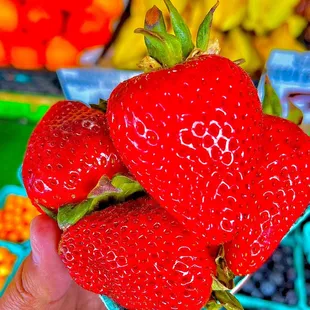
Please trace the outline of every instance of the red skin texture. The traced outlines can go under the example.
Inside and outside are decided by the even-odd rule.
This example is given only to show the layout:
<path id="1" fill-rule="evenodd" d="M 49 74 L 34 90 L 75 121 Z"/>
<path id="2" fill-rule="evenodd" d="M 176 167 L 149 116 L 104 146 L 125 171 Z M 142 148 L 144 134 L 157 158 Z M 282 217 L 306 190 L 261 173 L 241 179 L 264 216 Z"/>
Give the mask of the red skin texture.
<path id="1" fill-rule="evenodd" d="M 248 176 L 247 180 L 252 196 L 251 212 L 246 213 L 244 223 L 235 239 L 225 246 L 226 257 L 229 268 L 237 275 L 244 275 L 252 273 L 259 269 L 271 255 L 294 223 L 302 214 L 310 203 L 310 138 L 297 126 L 283 119 L 271 116 L 264 116 L 264 132 L 262 149 L 264 153 L 259 170 Z"/>
<path id="2" fill-rule="evenodd" d="M 37 126 L 31 136 L 28 145 L 23 164 L 23 181 L 29 197 L 36 206 L 41 205 L 47 208 L 55 210 L 64 205 L 83 201 L 98 182 L 102 176 L 112 177 L 118 173 L 126 173 L 127 169 L 123 166 L 109 137 L 105 115 L 101 112 L 87 106 L 80 102 L 66 101 L 61 101 L 52 106 Z"/>
<path id="3" fill-rule="evenodd" d="M 60 34 L 62 30 L 64 17 L 62 11 L 49 2 L 48 3 L 44 2 L 46 3 L 27 4 L 22 7 L 20 16 L 23 29 L 27 32 L 28 36 L 32 36 L 43 41 L 47 41 L 53 37 Z M 30 46 L 32 42 L 28 42 Z"/>
<path id="4" fill-rule="evenodd" d="M 115 146 L 127 167 L 144 188 L 164 207 L 189 229 L 204 236 L 207 243 L 216 244 L 229 241 L 235 236 L 239 215 L 247 206 L 247 201 L 243 201 L 243 195 L 239 185 L 255 164 L 260 139 L 262 112 L 256 90 L 249 76 L 237 65 L 225 58 L 213 54 L 196 58 L 171 68 L 140 75 L 122 83 L 114 90 L 109 100 L 107 116 L 110 128 L 110 133 Z"/>
<path id="5" fill-rule="evenodd" d="M 67 28 L 65 32 L 65 38 L 67 39 L 75 46 L 80 50 L 82 50 L 88 47 L 97 46 L 102 46 L 108 43 L 111 38 L 112 34 L 112 30 L 110 26 L 111 19 L 105 12 L 95 7 L 91 7 L 84 11 L 80 12 L 72 13 L 68 19 Z"/>
<path id="6" fill-rule="evenodd" d="M 198 237 L 193 235 L 175 220 L 166 210 L 162 208 L 152 199 L 147 196 L 93 213 L 85 217 L 63 233 L 59 248 L 60 255 L 73 279 L 85 289 L 108 296 L 116 302 L 127 309 L 187 309 L 200 310 L 210 297 L 212 279 L 211 275 L 215 273 L 215 264 L 208 251 L 201 246 L 201 242 Z"/>

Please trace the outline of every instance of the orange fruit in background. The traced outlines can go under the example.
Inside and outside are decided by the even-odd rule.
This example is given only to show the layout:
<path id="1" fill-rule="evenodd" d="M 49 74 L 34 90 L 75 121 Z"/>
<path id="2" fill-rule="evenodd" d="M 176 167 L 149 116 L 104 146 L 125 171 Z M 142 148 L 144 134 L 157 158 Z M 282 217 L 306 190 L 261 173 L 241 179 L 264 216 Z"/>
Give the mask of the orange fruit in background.
<path id="1" fill-rule="evenodd" d="M 3 32 L 12 32 L 16 30 L 18 26 L 19 17 L 18 15 L 18 11 L 19 7 L 17 3 L 11 0 L 0 0 L 0 31 Z"/>
<path id="2" fill-rule="evenodd" d="M 10 42 L 10 49 L 9 58 L 11 65 L 18 69 L 28 70 L 39 69 L 43 67 L 45 62 L 44 51 L 44 45 L 39 41 L 35 40 L 35 38 L 31 38 L 25 33 L 19 33 L 15 32 L 13 36 L 12 42 Z"/>
<path id="3" fill-rule="evenodd" d="M 64 18 L 63 13 L 60 9 L 55 8 L 54 5 L 47 2 L 50 4 L 27 4 L 21 8 L 20 19 L 20 23 L 24 31 L 30 36 L 34 36 L 38 39 L 42 40 L 49 40 L 54 36 L 59 35 L 62 29 L 63 23 Z"/>
<path id="4" fill-rule="evenodd" d="M 31 203 L 30 199 L 28 198 L 12 194 L 7 197 L 5 202 L 4 207 L 0 212 L 0 240 L 4 240 L 14 242 L 22 242 L 28 240 L 30 236 L 30 223 L 34 217 L 40 214 L 35 207 Z"/>
<path id="5" fill-rule="evenodd" d="M 112 30 L 110 24 L 111 18 L 101 9 L 95 6 L 92 6 L 81 12 L 72 13 L 69 17 L 64 37 L 69 40 L 73 45 L 77 47 L 80 51 L 87 47 L 93 46 L 104 45 L 108 43 L 111 38 L 112 34 Z"/>
<path id="6" fill-rule="evenodd" d="M 11 273 L 13 269 L 14 264 L 16 260 L 16 256 L 10 252 L 5 248 L 0 247 L 0 290 L 2 289 L 5 283 L 7 278 Z"/>
<path id="7" fill-rule="evenodd" d="M 67 40 L 61 36 L 56 36 L 49 41 L 46 48 L 46 67 L 50 70 L 56 70 L 60 68 L 74 67 L 77 66 L 78 49 Z"/>
<path id="8" fill-rule="evenodd" d="M 115 0 L 111 1 L 103 0 L 93 0 L 93 5 L 103 10 L 109 17 L 114 18 L 120 17 L 125 8 L 124 7 L 124 1 L 122 0 Z"/>

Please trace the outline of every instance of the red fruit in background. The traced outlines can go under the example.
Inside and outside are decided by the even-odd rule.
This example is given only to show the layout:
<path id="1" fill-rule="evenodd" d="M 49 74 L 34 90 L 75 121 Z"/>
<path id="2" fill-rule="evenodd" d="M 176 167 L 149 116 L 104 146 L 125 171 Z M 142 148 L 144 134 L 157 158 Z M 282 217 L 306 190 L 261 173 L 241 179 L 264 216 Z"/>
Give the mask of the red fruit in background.
<path id="1" fill-rule="evenodd" d="M 253 168 L 257 157 L 260 139 L 262 112 L 256 90 L 249 76 L 238 66 L 226 58 L 214 55 L 209 55 L 194 58 L 171 68 L 140 75 L 122 83 L 113 91 L 108 103 L 108 117 L 111 137 L 124 162 L 141 185 L 164 207 L 189 229 L 204 236 L 209 243 L 218 244 L 231 240 L 235 235 L 237 222 L 240 214 L 247 206 L 247 201 L 243 201 L 243 193 L 240 189 L 242 181 Z"/>
<path id="2" fill-rule="evenodd" d="M 82 12 L 73 12 L 69 17 L 67 24 L 67 28 L 65 32 L 65 38 L 67 39 L 75 46 L 80 50 L 88 47 L 100 45 L 100 46 L 104 45 L 108 43 L 112 35 L 112 30 L 110 26 L 111 22 L 110 18 L 104 11 L 99 8 L 95 6 L 91 6 Z"/>
<path id="3" fill-rule="evenodd" d="M 237 275 L 245 275 L 254 272 L 260 268 L 271 255 L 291 227 L 302 214 L 310 203 L 310 138 L 300 128 L 286 120 L 271 116 L 264 116 L 264 132 L 262 148 L 264 156 L 261 160 L 261 165 L 258 171 L 254 171 L 246 180 L 250 189 L 252 202 L 249 212 L 245 214 L 245 220 L 236 238 L 230 243 L 225 245 L 227 265 Z"/>
<path id="4" fill-rule="evenodd" d="M 20 16 L 21 14 L 20 22 L 24 30 L 30 36 L 34 36 L 38 39 L 41 39 L 42 41 L 51 39 L 54 36 L 60 34 L 63 26 L 64 16 L 60 9 L 54 6 L 54 4 L 49 3 L 41 3 L 34 4 L 28 3 L 22 7 Z"/>
<path id="5" fill-rule="evenodd" d="M 98 294 L 103 294 L 111 298 L 116 302 L 127 309 L 201 309 L 209 299 L 211 291 L 212 276 L 215 272 L 215 264 L 208 252 L 201 244 L 199 237 L 193 235 L 181 225 L 165 210 L 158 205 L 153 199 L 144 197 L 137 200 L 132 200 L 119 205 L 113 206 L 85 217 L 62 234 L 59 249 L 60 256 L 68 269 L 71 276 L 80 286 Z"/>
<path id="6" fill-rule="evenodd" d="M 60 101 L 51 107 L 39 123 L 30 137 L 23 164 L 23 181 L 29 197 L 34 205 L 41 205 L 47 208 L 55 210 L 64 205 L 82 202 L 96 185 L 102 176 L 112 177 L 118 173 L 122 173 L 127 171 L 121 162 L 109 137 L 105 115 L 100 111 L 91 108 L 80 102 L 68 101 Z"/>
<path id="7" fill-rule="evenodd" d="M 86 8 L 92 4 L 93 0 L 78 0 L 80 1 L 72 0 L 56 0 L 52 2 L 56 5 L 54 6 L 68 12 L 81 11 L 81 12 L 85 10 Z"/>
<path id="8" fill-rule="evenodd" d="M 79 1 L 73 0 L 54 0 L 50 2 L 49 3 L 56 9 L 61 10 L 69 12 L 80 11 L 82 11 L 86 8 L 92 4 L 93 0 L 77 0 Z M 26 0 L 28 4 L 37 5 L 46 5 L 48 1 L 44 0 Z"/>
<path id="9" fill-rule="evenodd" d="M 7 49 L 5 45 L 5 41 L 0 41 L 0 66 L 5 66 L 9 64 L 8 55 Z"/>

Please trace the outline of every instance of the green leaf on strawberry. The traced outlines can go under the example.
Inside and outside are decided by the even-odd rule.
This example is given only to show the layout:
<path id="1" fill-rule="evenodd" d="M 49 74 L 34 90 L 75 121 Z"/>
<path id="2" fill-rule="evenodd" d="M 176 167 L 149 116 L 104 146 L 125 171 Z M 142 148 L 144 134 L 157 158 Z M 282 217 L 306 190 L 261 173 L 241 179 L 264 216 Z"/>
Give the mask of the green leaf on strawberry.
<path id="1" fill-rule="evenodd" d="M 300 109 L 290 101 L 288 102 L 289 106 L 289 110 L 288 114 L 287 119 L 297 125 L 301 125 L 303 121 L 304 115 L 303 116 L 303 111 Z"/>
<path id="2" fill-rule="evenodd" d="M 266 74 L 264 89 L 265 87 L 265 95 L 263 101 L 263 110 L 265 114 L 282 117 L 282 106 L 279 98 L 271 84 L 271 82 L 268 76 Z"/>
<path id="3" fill-rule="evenodd" d="M 57 219 L 57 213 L 39 204 L 38 203 L 39 209 L 40 207 L 42 211 L 51 218 L 55 220 Z"/>
<path id="4" fill-rule="evenodd" d="M 235 296 L 227 291 L 214 291 L 212 294 L 214 297 L 222 306 L 223 307 L 228 310 L 243 310 L 243 308 L 241 304 Z"/>
<path id="5" fill-rule="evenodd" d="M 211 28 L 213 17 L 213 15 L 215 11 L 219 4 L 219 1 L 217 1 L 217 2 L 211 9 L 201 24 L 198 30 L 196 42 L 197 49 L 198 48 L 204 51 L 205 50 L 207 50 L 209 44 Z"/>
<path id="6" fill-rule="evenodd" d="M 104 204 L 106 205 L 112 202 L 115 203 L 120 203 L 131 197 L 132 195 L 144 193 L 144 190 L 141 186 L 137 181 L 133 180 L 128 177 L 120 175 L 116 175 L 112 180 L 104 176 L 100 180 L 94 189 L 90 193 L 87 199 L 82 202 L 78 204 L 70 204 L 59 208 L 57 216 L 57 221 L 60 229 L 65 230 L 76 223 L 86 215 L 91 213 L 102 208 Z"/>
<path id="7" fill-rule="evenodd" d="M 218 255 L 215 261 L 216 263 L 217 269 L 217 273 L 216 277 L 213 282 L 212 286 L 213 290 L 229 290 L 233 289 L 235 285 L 234 280 L 235 276 L 232 271 L 228 268 L 227 263 L 225 259 L 225 253 L 224 248 L 221 244 Z"/>

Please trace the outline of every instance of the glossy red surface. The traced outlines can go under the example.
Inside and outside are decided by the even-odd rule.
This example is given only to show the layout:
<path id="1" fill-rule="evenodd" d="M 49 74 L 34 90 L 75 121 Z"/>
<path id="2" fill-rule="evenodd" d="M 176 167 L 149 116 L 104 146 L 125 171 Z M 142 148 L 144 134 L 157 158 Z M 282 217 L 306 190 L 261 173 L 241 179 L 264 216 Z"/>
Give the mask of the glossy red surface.
<path id="1" fill-rule="evenodd" d="M 260 140 L 262 111 L 256 90 L 249 76 L 238 66 L 227 59 L 212 54 L 193 59 L 170 69 L 160 70 L 135 77 L 121 84 L 113 91 L 108 104 L 108 119 L 112 139 L 124 162 L 131 172 L 147 191 L 163 206 L 179 219 L 187 227 L 197 233 L 203 234 L 208 242 L 218 244 L 232 239 L 235 235 L 239 215 L 248 204 L 243 198 L 242 180 L 256 165 Z"/>
<path id="2" fill-rule="evenodd" d="M 117 173 L 122 173 L 128 171 L 121 162 L 110 139 L 107 127 L 105 115 L 100 111 L 92 109 L 80 102 L 63 101 L 53 105 L 36 127 L 30 138 L 23 164 L 23 181 L 29 197 L 35 205 L 41 205 L 51 209 L 56 209 L 61 206 L 71 203 L 77 203 L 83 201 L 95 186 L 101 177 L 105 175 L 110 178 Z"/>
<path id="3" fill-rule="evenodd" d="M 211 289 L 212 275 L 215 271 L 215 265 L 206 248 L 201 246 L 199 238 L 191 234 L 151 198 L 140 198 L 139 200 L 127 202 L 121 205 L 113 206 L 85 217 L 75 225 L 66 230 L 62 236 L 59 250 L 61 256 L 73 279 L 85 289 L 111 297 L 114 301 L 127 309 L 187 309 L 200 310 L 210 297 Z"/>

